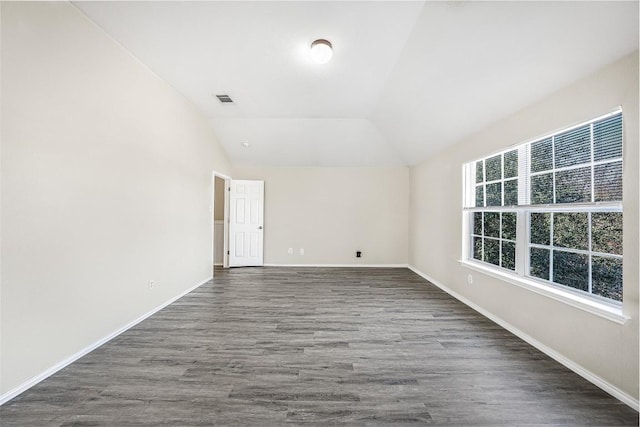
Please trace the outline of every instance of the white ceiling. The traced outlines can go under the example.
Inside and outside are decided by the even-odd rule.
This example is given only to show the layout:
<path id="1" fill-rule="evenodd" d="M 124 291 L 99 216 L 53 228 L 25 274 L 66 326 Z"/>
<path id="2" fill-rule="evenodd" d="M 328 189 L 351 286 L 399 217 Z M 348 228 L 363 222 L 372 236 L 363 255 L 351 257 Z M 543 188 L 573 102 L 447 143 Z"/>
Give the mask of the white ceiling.
<path id="1" fill-rule="evenodd" d="M 413 164 L 493 122 L 639 48 L 638 2 L 402 2 L 398 1 L 180 2 L 90 2 L 73 3 L 135 56 L 198 106 L 205 115 L 234 164 L 270 166 L 361 166 Z M 312 64 L 306 49 L 315 38 L 328 38 L 334 46 L 334 57 L 327 65 Z M 222 105 L 213 95 L 228 94 L 236 101 L 233 105 Z"/>

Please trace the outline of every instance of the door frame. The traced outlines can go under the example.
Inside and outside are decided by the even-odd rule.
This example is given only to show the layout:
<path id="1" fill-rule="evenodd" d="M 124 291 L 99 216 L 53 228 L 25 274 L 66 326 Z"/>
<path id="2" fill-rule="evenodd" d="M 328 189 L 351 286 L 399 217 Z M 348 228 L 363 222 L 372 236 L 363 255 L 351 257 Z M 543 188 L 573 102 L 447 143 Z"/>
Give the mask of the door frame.
<path id="1" fill-rule="evenodd" d="M 211 258 L 212 276 L 215 275 L 215 200 L 215 181 L 216 177 L 224 180 L 224 214 L 223 218 L 224 224 L 223 264 L 223 268 L 229 268 L 228 246 L 229 222 L 229 183 L 232 178 L 225 174 L 216 171 L 212 171 L 211 184 L 211 197 L 210 210 L 211 216 L 210 220 L 211 224 Z"/>

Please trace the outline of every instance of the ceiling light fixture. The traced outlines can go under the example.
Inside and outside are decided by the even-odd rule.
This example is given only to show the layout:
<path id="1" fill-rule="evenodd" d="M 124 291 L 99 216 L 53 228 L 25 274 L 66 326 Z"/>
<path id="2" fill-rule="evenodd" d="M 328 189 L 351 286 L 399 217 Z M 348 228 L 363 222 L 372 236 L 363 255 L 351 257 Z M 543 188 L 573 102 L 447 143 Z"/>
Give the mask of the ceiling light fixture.
<path id="1" fill-rule="evenodd" d="M 322 39 L 318 39 L 313 41 L 311 45 L 311 50 L 310 54 L 312 59 L 315 63 L 322 64 L 329 62 L 332 57 L 333 53 L 332 48 L 332 44 L 328 40 Z"/>

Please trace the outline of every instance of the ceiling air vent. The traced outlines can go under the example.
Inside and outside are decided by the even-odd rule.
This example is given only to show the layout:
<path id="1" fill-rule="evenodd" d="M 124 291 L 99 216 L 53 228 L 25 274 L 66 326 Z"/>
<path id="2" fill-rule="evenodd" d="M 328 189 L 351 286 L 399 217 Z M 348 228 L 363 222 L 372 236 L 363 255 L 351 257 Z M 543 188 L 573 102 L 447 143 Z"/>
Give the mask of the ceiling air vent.
<path id="1" fill-rule="evenodd" d="M 233 103 L 233 101 L 230 97 L 229 95 L 223 94 L 221 95 L 215 95 L 221 103 Z"/>

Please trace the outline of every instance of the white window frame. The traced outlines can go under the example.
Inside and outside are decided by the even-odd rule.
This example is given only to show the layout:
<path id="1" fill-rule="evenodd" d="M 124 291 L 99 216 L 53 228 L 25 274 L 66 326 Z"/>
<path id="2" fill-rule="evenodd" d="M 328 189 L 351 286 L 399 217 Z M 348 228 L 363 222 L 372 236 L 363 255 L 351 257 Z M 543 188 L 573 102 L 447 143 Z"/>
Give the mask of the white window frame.
<path id="1" fill-rule="evenodd" d="M 601 202 L 531 205 L 529 180 L 531 176 L 565 170 L 587 166 L 591 168 L 591 200 L 594 200 L 594 167 L 600 164 L 619 162 L 620 158 L 595 161 L 592 148 L 590 162 L 578 165 L 559 168 L 554 168 L 541 172 L 529 173 L 530 149 L 532 143 L 564 133 L 589 124 L 593 135 L 593 123 L 621 113 L 623 109 L 619 108 L 609 113 L 598 117 L 507 148 L 463 165 L 463 220 L 462 227 L 463 235 L 461 265 L 483 273 L 599 316 L 620 324 L 624 323 L 630 318 L 622 313 L 622 303 L 590 293 L 552 282 L 552 266 L 550 270 L 550 281 L 529 276 L 530 248 L 537 246 L 530 243 L 530 213 L 546 212 L 550 213 L 563 212 L 589 212 L 589 222 L 592 212 L 623 212 L 622 202 Z M 516 230 L 516 249 L 515 272 L 496 265 L 474 259 L 472 254 L 473 244 L 473 212 L 489 212 L 515 212 L 517 217 Z M 475 207 L 476 187 L 474 162 L 518 149 L 518 206 L 493 206 Z M 567 248 L 561 248 L 568 252 L 589 254 L 589 273 L 591 273 L 592 255 L 603 255 L 591 250 L 591 226 L 589 226 L 589 248 L 585 251 Z M 622 255 L 603 254 L 615 258 L 622 258 Z M 553 249 L 553 240 L 544 249 Z M 591 290 L 592 275 L 589 274 L 589 290 Z M 482 184 L 485 189 L 485 206 L 486 204 L 486 179 Z M 486 178 L 486 165 L 483 165 L 483 173 Z M 554 179 L 554 200 L 556 196 Z M 504 202 L 504 183 L 502 198 Z M 501 181 L 505 181 L 504 172 Z"/>

